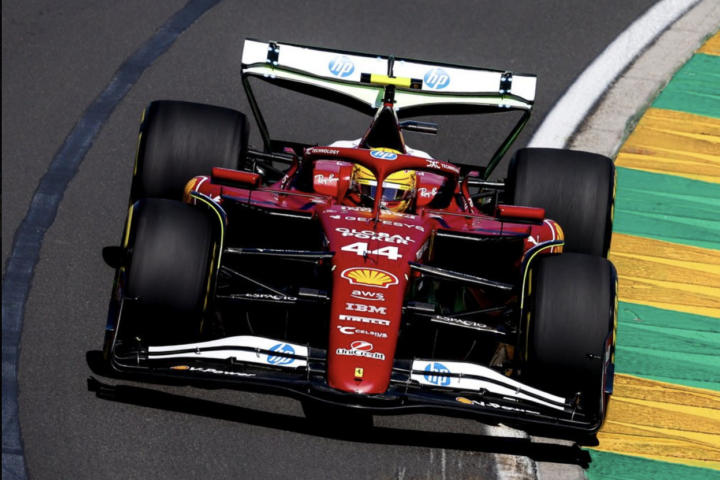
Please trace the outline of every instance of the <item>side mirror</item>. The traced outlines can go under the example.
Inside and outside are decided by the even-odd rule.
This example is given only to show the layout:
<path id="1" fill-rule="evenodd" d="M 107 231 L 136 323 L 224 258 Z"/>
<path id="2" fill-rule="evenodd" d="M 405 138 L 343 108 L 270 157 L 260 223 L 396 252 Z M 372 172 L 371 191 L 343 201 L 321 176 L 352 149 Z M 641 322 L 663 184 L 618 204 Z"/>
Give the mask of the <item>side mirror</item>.
<path id="1" fill-rule="evenodd" d="M 545 218 L 545 210 L 541 208 L 528 207 L 522 206 L 502 205 L 498 205 L 497 210 L 497 217 L 503 219 L 542 222 Z"/>
<path id="2" fill-rule="evenodd" d="M 214 184 L 223 186 L 247 189 L 254 189 L 259 187 L 261 183 L 262 177 L 260 174 L 256 173 L 245 172 L 217 167 L 213 167 L 211 181 Z"/>
<path id="3" fill-rule="evenodd" d="M 405 121 L 399 123 L 400 128 L 407 131 L 419 133 L 432 135 L 436 135 L 438 131 L 438 126 L 436 123 L 424 122 L 411 120 Z"/>

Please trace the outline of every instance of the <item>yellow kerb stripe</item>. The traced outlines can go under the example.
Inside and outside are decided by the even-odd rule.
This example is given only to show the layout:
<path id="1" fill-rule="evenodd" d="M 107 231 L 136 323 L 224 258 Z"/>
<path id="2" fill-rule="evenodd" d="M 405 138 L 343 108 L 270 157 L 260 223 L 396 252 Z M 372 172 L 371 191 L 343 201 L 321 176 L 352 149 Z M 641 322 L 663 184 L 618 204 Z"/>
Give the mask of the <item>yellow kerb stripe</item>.
<path id="1" fill-rule="evenodd" d="M 601 444 L 595 449 L 628 455 L 720 470 L 720 392 L 677 385 L 619 374 L 615 378 L 615 390 L 604 429 L 598 435 Z"/>
<path id="2" fill-rule="evenodd" d="M 720 251 L 671 243 L 647 238 L 621 234 L 614 234 L 609 258 L 617 268 L 620 283 L 619 297 L 623 301 L 683 312 L 720 318 Z"/>
<path id="3" fill-rule="evenodd" d="M 702 53 L 712 55 L 716 55 L 720 56 L 720 32 L 718 32 L 701 47 L 696 53 Z"/>
<path id="4" fill-rule="evenodd" d="M 667 110 L 651 108 L 645 114 L 634 131 L 623 146 L 616 159 L 616 165 L 628 168 L 655 173 L 669 174 L 712 183 L 720 183 L 720 157 L 717 153 L 720 149 L 720 119 Z"/>

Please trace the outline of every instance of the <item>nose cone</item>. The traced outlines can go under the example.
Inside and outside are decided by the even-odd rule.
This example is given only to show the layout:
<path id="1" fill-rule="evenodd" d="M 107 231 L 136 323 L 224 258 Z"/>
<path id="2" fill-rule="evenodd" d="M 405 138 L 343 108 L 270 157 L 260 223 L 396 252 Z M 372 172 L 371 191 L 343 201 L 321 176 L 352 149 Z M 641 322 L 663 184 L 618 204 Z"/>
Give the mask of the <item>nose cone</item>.
<path id="1" fill-rule="evenodd" d="M 369 378 L 353 378 L 356 372 L 351 372 L 350 375 L 336 375 L 329 379 L 329 385 L 333 388 L 343 391 L 362 394 L 375 394 L 384 393 L 387 389 L 387 382 L 385 381 L 378 382 L 374 375 L 368 369 L 364 369 L 364 373 Z"/>
<path id="2" fill-rule="evenodd" d="M 339 390 L 353 393 L 376 394 L 385 393 L 390 383 L 404 300 L 410 272 L 409 261 L 418 258 L 418 252 L 428 240 L 430 231 L 417 217 L 408 218 L 386 213 L 377 222 L 373 222 L 370 212 L 340 209 L 324 214 L 321 219 L 330 250 L 336 252 L 333 258 L 333 285 L 327 365 L 327 385 Z"/>
<path id="3" fill-rule="evenodd" d="M 395 347 L 397 323 L 401 319 L 383 319 L 377 314 L 373 317 L 342 313 L 337 316 L 339 321 L 331 335 L 328 356 L 328 384 L 332 387 L 346 392 L 377 394 L 384 393 L 388 388 L 392 367 Z M 345 303 L 344 307 L 357 304 Z"/>

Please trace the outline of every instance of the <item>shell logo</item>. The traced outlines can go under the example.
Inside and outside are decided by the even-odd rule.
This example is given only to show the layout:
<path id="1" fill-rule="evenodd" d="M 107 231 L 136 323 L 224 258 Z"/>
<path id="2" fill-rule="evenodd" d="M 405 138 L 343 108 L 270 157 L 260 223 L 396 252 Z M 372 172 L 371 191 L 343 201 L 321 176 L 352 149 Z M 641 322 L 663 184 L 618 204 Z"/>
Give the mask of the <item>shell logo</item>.
<path id="1" fill-rule="evenodd" d="M 388 288 L 389 286 L 398 284 L 398 278 L 392 274 L 378 269 L 362 268 L 351 268 L 343 271 L 341 276 L 349 281 L 353 285 L 359 285 L 383 288 Z"/>

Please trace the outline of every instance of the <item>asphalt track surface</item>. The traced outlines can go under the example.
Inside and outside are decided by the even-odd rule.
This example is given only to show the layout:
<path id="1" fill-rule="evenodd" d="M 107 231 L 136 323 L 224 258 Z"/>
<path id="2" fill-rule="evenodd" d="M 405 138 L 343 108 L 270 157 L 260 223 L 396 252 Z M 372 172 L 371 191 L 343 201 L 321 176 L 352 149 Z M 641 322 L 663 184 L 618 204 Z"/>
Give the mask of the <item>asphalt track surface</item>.
<path id="1" fill-rule="evenodd" d="M 102 246 L 117 244 L 124 222 L 140 111 L 153 99 L 176 99 L 212 103 L 249 111 L 239 80 L 239 66 L 243 38 L 252 37 L 537 73 L 539 78 L 535 115 L 515 145 L 523 147 L 552 105 L 583 70 L 626 27 L 652 5 L 654 1 L 525 1 L 506 3 L 478 0 L 470 2 L 397 3 L 376 2 L 221 2 L 192 24 L 143 74 L 109 116 L 68 187 L 51 228 L 46 232 L 25 310 L 21 344 L 19 382 L 20 423 L 30 478 L 427 478 L 499 477 L 534 478 L 534 462 L 582 463 L 583 456 L 569 446 L 532 444 L 521 438 L 483 436 L 494 432 L 481 424 L 429 416 L 377 417 L 375 430 L 364 436 L 351 423 L 335 434 L 318 433 L 305 419 L 297 401 L 268 395 L 131 384 L 117 402 L 99 399 L 87 391 L 88 361 L 100 348 L 113 272 L 101 261 Z M 5 266 L 15 235 L 39 182 L 64 141 L 125 60 L 144 44 L 185 2 L 39 1 L 2 3 L 2 259 Z M 274 136 L 322 143 L 359 137 L 369 119 L 333 106 L 314 108 L 308 100 L 263 89 L 259 98 Z M 436 157 L 483 164 L 499 142 L 500 126 L 454 119 L 440 125 L 440 135 L 433 141 L 407 136 L 411 146 L 429 149 Z M 502 177 L 507 159 L 496 173 Z"/>

